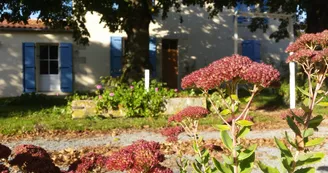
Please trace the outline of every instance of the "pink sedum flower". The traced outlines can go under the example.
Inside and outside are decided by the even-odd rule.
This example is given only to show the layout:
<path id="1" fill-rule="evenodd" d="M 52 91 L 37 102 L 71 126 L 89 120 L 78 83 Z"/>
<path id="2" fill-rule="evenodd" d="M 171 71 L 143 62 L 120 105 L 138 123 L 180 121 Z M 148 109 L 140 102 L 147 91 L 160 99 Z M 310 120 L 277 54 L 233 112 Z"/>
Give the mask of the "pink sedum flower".
<path id="1" fill-rule="evenodd" d="M 131 84 L 130 89 L 134 89 L 134 85 L 133 87 Z"/>
<path id="2" fill-rule="evenodd" d="M 178 89 L 174 89 L 175 92 L 178 92 Z"/>
<path id="3" fill-rule="evenodd" d="M 158 92 L 159 89 L 157 88 L 155 88 L 155 92 Z"/>
<path id="4" fill-rule="evenodd" d="M 184 132 L 184 131 L 183 127 L 179 126 L 174 126 L 176 127 L 170 127 L 162 129 L 161 132 L 162 135 L 167 137 L 166 141 L 169 142 L 176 142 L 178 141 L 178 137 L 180 133 Z"/>
<path id="5" fill-rule="evenodd" d="M 101 95 L 99 95 L 98 98 L 101 99 L 104 97 Z"/>
<path id="6" fill-rule="evenodd" d="M 278 81 L 279 81 L 280 75 L 279 71 L 275 69 L 270 65 L 267 65 L 263 63 L 257 63 L 255 62 L 250 66 L 242 73 L 241 74 L 241 78 L 246 81 L 250 83 L 256 84 L 260 85 L 265 88 L 270 86 L 273 82 Z"/>
<path id="7" fill-rule="evenodd" d="M 176 114 L 170 117 L 169 116 L 168 123 L 175 121 L 173 122 L 180 122 L 187 118 L 196 119 L 202 118 L 203 117 L 208 114 L 209 114 L 209 111 L 206 109 L 202 107 L 198 106 L 189 106 Z"/>
<path id="8" fill-rule="evenodd" d="M 194 87 L 200 88 L 206 90 L 214 89 L 214 88 L 218 87 L 224 82 L 232 80 L 239 78 L 240 74 L 245 70 L 253 63 L 252 60 L 245 56 L 243 56 L 235 54 L 229 57 L 225 57 L 213 62 L 209 66 L 205 67 L 193 72 L 182 79 L 181 85 L 183 89 Z"/>
<path id="9" fill-rule="evenodd" d="M 109 96 L 113 97 L 115 94 L 114 93 L 110 93 Z"/>
<path id="10" fill-rule="evenodd" d="M 136 142 L 135 142 L 131 145 L 127 146 L 116 152 L 110 156 L 108 158 L 106 162 L 106 168 L 111 171 L 112 170 L 127 171 L 131 173 L 148 172 L 155 172 L 149 170 L 156 170 L 156 168 L 160 166 L 160 162 L 164 162 L 164 156 L 160 151 L 160 144 L 156 142 L 149 142 L 144 140 L 140 140 Z M 159 170 L 158 173 L 160 173 Z"/>

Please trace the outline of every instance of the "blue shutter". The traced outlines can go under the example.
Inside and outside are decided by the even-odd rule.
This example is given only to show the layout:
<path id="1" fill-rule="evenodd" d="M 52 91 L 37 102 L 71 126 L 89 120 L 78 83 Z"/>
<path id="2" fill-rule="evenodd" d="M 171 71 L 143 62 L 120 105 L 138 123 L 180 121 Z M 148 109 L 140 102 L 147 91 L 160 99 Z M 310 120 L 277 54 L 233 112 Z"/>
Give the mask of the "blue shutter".
<path id="1" fill-rule="evenodd" d="M 60 43 L 59 49 L 60 51 L 60 75 L 61 91 L 64 92 L 73 92 L 73 68 L 72 59 L 73 55 L 72 54 L 72 44 L 70 43 Z"/>
<path id="2" fill-rule="evenodd" d="M 245 56 L 246 56 L 253 60 L 253 61 L 260 62 L 261 58 L 260 57 L 260 42 L 257 40 L 246 40 L 242 42 L 242 55 Z"/>
<path id="3" fill-rule="evenodd" d="M 122 49 L 122 37 L 120 37 L 114 36 L 116 37 L 111 37 L 110 48 L 110 62 L 111 76 L 116 77 L 121 75 L 122 73 L 122 54 L 123 56 Z"/>
<path id="4" fill-rule="evenodd" d="M 156 76 L 156 52 L 157 54 L 156 49 L 156 38 L 154 37 L 150 37 L 149 50 L 149 54 L 150 62 L 152 66 L 152 70 L 151 75 L 154 79 Z"/>
<path id="5" fill-rule="evenodd" d="M 36 74 L 35 63 L 35 44 L 33 43 L 23 43 L 23 85 L 24 91 L 25 93 L 29 93 L 36 92 L 36 79 L 35 72 Z"/>

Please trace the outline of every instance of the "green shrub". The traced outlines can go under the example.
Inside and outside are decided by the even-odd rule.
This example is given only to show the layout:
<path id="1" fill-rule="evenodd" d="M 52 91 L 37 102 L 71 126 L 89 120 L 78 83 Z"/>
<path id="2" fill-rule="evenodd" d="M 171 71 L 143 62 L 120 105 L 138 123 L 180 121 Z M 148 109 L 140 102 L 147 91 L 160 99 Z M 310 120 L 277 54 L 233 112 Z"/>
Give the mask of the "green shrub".
<path id="1" fill-rule="evenodd" d="M 98 86 L 97 97 L 96 95 L 95 99 L 97 103 L 97 107 L 98 111 L 102 113 L 106 113 L 111 110 L 123 109 L 127 117 L 135 117 L 139 116 L 152 117 L 157 116 L 164 111 L 164 99 L 176 96 L 176 91 L 172 89 L 165 88 L 165 83 L 158 82 L 155 80 L 151 80 L 149 89 L 148 93 L 145 89 L 144 80 L 142 80 L 137 82 L 133 82 L 129 85 L 124 83 L 116 83 L 115 85 L 111 82 L 101 82 L 107 85 L 103 87 Z"/>

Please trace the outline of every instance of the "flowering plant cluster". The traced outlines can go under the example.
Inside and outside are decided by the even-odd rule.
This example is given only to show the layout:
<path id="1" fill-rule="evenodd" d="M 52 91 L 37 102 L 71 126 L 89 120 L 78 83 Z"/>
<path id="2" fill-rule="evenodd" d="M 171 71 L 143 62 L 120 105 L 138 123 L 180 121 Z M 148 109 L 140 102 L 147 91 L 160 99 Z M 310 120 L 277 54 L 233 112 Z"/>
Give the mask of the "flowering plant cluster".
<path id="1" fill-rule="evenodd" d="M 252 145 L 247 148 L 243 148 L 240 139 L 244 137 L 250 130 L 253 123 L 248 115 L 251 103 L 255 95 L 259 93 L 262 89 L 270 86 L 279 81 L 280 72 L 269 65 L 261 63 L 254 62 L 245 56 L 237 55 L 233 55 L 215 61 L 207 66 L 191 73 L 183 78 L 181 83 L 183 88 L 196 88 L 201 89 L 210 102 L 216 113 L 225 124 L 217 126 L 220 131 L 222 141 L 224 145 L 230 152 L 230 156 L 223 155 L 224 164 L 219 162 L 213 157 L 213 164 L 209 164 L 210 158 L 209 152 L 202 144 L 202 139 L 197 133 L 198 119 L 208 112 L 199 108 L 194 108 L 190 107 L 169 118 L 169 122 L 175 122 L 181 126 L 184 130 L 193 140 L 193 148 L 198 158 L 192 165 L 196 172 L 209 172 L 213 171 L 226 172 L 251 172 L 254 164 L 256 145 Z M 250 98 L 245 99 L 247 103 L 245 107 L 241 112 L 238 108 L 241 102 L 236 92 L 239 83 L 245 82 L 252 86 L 249 90 L 251 94 Z M 215 90 L 216 98 L 209 95 L 209 90 Z M 216 166 L 213 169 L 212 165 Z M 239 157 L 242 155 L 246 157 Z M 215 98 L 218 100 L 213 100 Z"/>
<path id="2" fill-rule="evenodd" d="M 60 169 L 56 166 L 55 165 L 46 150 L 43 149 L 43 148 L 32 145 L 19 145 L 14 148 L 12 153 L 13 157 L 9 162 L 11 166 L 17 166 L 22 170 L 29 172 L 44 173 L 42 172 L 56 173 L 60 173 Z"/>
<path id="3" fill-rule="evenodd" d="M 195 120 L 203 117 L 208 114 L 209 114 L 209 111 L 206 109 L 202 107 L 198 106 L 190 106 L 186 108 L 170 117 L 169 117 L 168 121 L 169 123 L 174 121 L 176 122 L 180 122 L 184 120 L 189 118 Z"/>
<path id="4" fill-rule="evenodd" d="M 273 82 L 279 80 L 279 71 L 275 69 L 271 66 L 259 63 L 253 62 L 247 57 L 239 55 L 231 55 L 233 56 L 223 58 L 213 62 L 208 66 L 204 68 L 198 70 L 190 74 L 183 78 L 181 84 L 182 88 L 189 88 L 193 87 L 200 88 L 206 91 L 211 89 L 220 88 L 221 84 L 225 82 L 229 82 L 233 81 L 244 80 L 250 83 L 254 84 L 256 83 L 261 84 L 262 87 L 267 87 Z"/>
<path id="5" fill-rule="evenodd" d="M 124 83 L 116 84 L 115 87 L 111 87 L 99 85 L 97 85 L 97 92 L 96 90 L 97 97 L 94 98 L 97 102 L 97 107 L 98 111 L 102 114 L 106 114 L 112 110 L 123 109 L 127 117 L 138 116 L 157 116 L 164 111 L 164 98 L 169 98 L 174 96 L 178 93 L 174 90 L 165 88 L 164 83 L 157 82 L 156 80 L 151 81 L 149 90 L 148 92 L 145 90 L 144 81 L 142 80 L 138 82 L 133 82 L 132 84 L 128 85 Z"/>
<path id="6" fill-rule="evenodd" d="M 165 168 L 159 164 L 165 160 L 164 155 L 160 151 L 160 144 L 156 142 L 151 142 L 140 140 L 130 145 L 123 148 L 109 157 L 106 162 L 106 167 L 108 170 L 112 170 L 127 171 L 131 173 L 138 173 L 142 172 L 147 173 L 174 173 L 169 168 Z"/>
<path id="7" fill-rule="evenodd" d="M 310 149 L 314 146 L 320 145 L 324 140 L 324 138 L 313 138 L 314 132 L 318 130 L 318 127 L 323 120 L 323 116 L 313 114 L 314 107 L 317 105 L 328 105 L 328 102 L 321 102 L 328 95 L 328 91 L 321 90 L 328 73 L 328 30 L 323 32 L 314 34 L 304 34 L 293 43 L 287 47 L 286 52 L 290 53 L 290 55 L 287 59 L 286 63 L 295 62 L 301 66 L 307 77 L 307 82 L 308 86 L 306 90 L 299 88 L 299 91 L 306 97 L 302 103 L 301 109 L 293 109 L 281 114 L 282 118 L 286 119 L 289 126 L 295 134 L 293 139 L 286 133 L 285 137 L 287 142 L 275 138 L 275 141 L 278 147 L 281 151 L 281 158 L 284 168 L 289 172 L 315 172 L 315 167 L 305 167 L 320 161 L 324 158 L 324 152 L 310 152 Z M 265 165 L 261 161 L 259 165 L 263 172 L 265 172 L 269 169 L 273 172 L 279 171 L 278 169 Z"/>
<path id="8" fill-rule="evenodd" d="M 71 164 L 69 168 L 68 173 L 87 173 L 93 171 L 101 171 L 105 164 L 106 157 L 103 156 L 99 154 L 93 153 L 89 153 L 85 155 L 80 159 L 79 159 Z"/>
<path id="9" fill-rule="evenodd" d="M 108 171 L 118 170 L 121 171 L 126 171 L 130 173 L 173 173 L 172 170 L 161 165 L 164 160 L 164 155 L 160 151 L 160 144 L 156 142 L 151 142 L 140 140 L 130 145 L 125 147 L 109 156 L 104 156 L 94 153 L 88 153 L 70 165 L 68 171 L 61 171 L 53 162 L 46 150 L 40 147 L 32 145 L 20 145 L 15 147 L 12 152 L 8 154 L 8 147 L 0 144 L 1 151 L 5 151 L 5 154 L 1 153 L 3 158 L 9 166 L 9 168 L 5 164 L 0 164 L 0 173 L 9 173 L 10 167 L 15 166 L 17 166 L 22 172 L 49 173 L 77 173 L 102 172 L 106 167 Z M 8 160 L 10 154 L 12 158 Z"/>
<path id="10" fill-rule="evenodd" d="M 168 127 L 161 130 L 161 133 L 162 135 L 167 137 L 166 141 L 169 142 L 174 142 L 178 141 L 178 137 L 180 133 L 184 132 L 184 128 L 180 126 L 175 126 L 173 127 Z"/>

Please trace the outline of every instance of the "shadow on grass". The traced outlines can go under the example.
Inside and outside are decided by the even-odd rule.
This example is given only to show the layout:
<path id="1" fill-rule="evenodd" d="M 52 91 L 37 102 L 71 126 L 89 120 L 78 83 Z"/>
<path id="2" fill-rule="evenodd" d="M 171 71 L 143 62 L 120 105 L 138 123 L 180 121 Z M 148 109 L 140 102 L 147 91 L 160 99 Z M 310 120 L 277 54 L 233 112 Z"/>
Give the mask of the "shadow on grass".
<path id="1" fill-rule="evenodd" d="M 43 110 L 44 109 L 56 107 L 62 107 L 67 105 L 67 101 L 64 96 L 49 96 L 37 94 L 24 94 L 19 97 L 3 98 L 0 99 L 0 118 L 4 118 L 8 117 L 12 115 L 18 114 L 21 116 L 27 116 L 29 111 L 30 112 L 38 112 Z"/>

